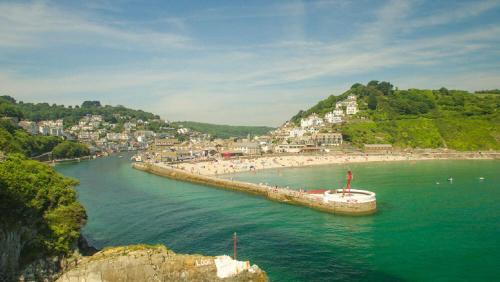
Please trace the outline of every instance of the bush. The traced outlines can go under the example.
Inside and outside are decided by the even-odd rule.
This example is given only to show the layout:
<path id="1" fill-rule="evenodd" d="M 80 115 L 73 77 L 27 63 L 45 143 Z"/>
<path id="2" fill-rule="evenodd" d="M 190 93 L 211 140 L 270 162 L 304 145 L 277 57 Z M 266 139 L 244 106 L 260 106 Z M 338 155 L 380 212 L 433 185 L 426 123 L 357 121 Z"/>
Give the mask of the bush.
<path id="1" fill-rule="evenodd" d="M 64 158 L 76 158 L 80 157 L 87 156 L 91 153 L 89 149 L 86 145 L 70 141 L 64 141 L 53 148 L 52 152 L 54 157 L 57 158 L 63 159 Z"/>

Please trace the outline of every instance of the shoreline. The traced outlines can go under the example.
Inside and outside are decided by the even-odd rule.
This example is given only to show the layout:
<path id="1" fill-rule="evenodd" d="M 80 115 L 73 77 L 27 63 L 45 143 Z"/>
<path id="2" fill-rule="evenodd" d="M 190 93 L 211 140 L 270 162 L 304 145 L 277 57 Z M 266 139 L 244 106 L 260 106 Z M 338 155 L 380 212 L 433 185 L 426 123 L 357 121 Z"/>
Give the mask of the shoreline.
<path id="1" fill-rule="evenodd" d="M 167 164 L 168 163 L 157 163 L 156 165 L 178 169 L 190 173 L 199 175 L 210 176 L 230 175 L 234 173 L 238 173 L 256 171 L 268 169 L 293 168 L 312 167 L 317 166 L 334 165 L 338 164 L 342 165 L 360 163 L 388 162 L 407 161 L 451 160 L 491 160 L 500 159 L 500 152 L 494 152 L 482 153 L 474 152 L 472 153 L 452 153 L 404 155 L 405 154 L 358 154 L 354 155 L 340 154 L 318 155 L 285 155 L 261 156 L 215 160 L 211 160 L 184 162 Z"/>

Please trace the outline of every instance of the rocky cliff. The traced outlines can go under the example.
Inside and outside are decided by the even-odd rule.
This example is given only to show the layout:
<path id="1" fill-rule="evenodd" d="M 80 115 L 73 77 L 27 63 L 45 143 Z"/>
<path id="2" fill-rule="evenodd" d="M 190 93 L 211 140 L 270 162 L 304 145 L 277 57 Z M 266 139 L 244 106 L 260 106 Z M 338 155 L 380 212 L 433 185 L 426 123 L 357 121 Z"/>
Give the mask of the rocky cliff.
<path id="1" fill-rule="evenodd" d="M 58 282 L 89 281 L 267 281 L 267 275 L 256 265 L 250 266 L 249 262 L 241 262 L 235 261 L 225 256 L 221 257 L 213 257 L 198 255 L 191 255 L 177 254 L 163 246 L 132 245 L 134 246 L 118 247 L 105 249 L 91 256 L 81 257 L 73 262 L 73 265 L 67 265 L 66 270 L 57 280 Z"/>

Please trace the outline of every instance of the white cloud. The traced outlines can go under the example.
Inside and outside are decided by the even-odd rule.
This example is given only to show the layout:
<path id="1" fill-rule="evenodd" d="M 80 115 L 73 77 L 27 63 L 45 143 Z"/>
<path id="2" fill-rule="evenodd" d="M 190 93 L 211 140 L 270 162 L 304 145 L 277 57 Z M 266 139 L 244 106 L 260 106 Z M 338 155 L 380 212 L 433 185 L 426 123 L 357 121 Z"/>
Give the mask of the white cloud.
<path id="1" fill-rule="evenodd" d="M 302 108 L 306 108 L 332 93 L 339 93 L 366 75 L 377 75 L 373 79 L 393 80 L 393 84 L 403 87 L 431 87 L 444 85 L 449 88 L 498 88 L 498 73 L 474 70 L 466 63 L 454 72 L 445 71 L 447 63 L 465 58 L 470 61 L 481 59 L 484 53 L 492 54 L 500 42 L 500 26 L 485 26 L 461 30 L 457 32 L 404 40 L 395 38 L 394 33 L 405 28 L 414 3 L 405 1 L 390 1 L 374 14 L 374 21 L 366 23 L 357 34 L 342 41 L 328 41 L 306 38 L 304 24 L 305 6 L 299 2 L 290 4 L 290 8 L 281 11 L 282 16 L 291 15 L 289 33 L 271 42 L 246 46 L 206 46 L 195 51 L 191 48 L 195 39 L 176 34 L 124 28 L 111 25 L 85 15 L 44 4 L 0 4 L 0 47 L 15 46 L 35 47 L 57 45 L 62 41 L 75 42 L 85 41 L 90 45 L 147 50 L 152 48 L 161 50 L 143 61 L 103 67 L 87 67 L 83 70 L 64 73 L 34 75 L 22 72 L 22 68 L 7 69 L 0 66 L 0 90 L 23 100 L 78 104 L 87 99 L 98 99 L 106 103 L 119 104 L 155 112 L 169 119 L 195 120 L 235 124 L 266 124 L 277 125 Z M 189 21 L 182 17 L 164 21 L 180 30 L 189 30 Z M 411 72 L 385 77 L 380 76 L 384 71 L 404 67 L 415 70 L 416 76 Z M 434 77 L 416 69 L 444 68 L 442 74 Z M 183 53 L 178 59 L 165 48 L 181 48 Z M 267 17 L 270 11 L 252 11 L 254 17 Z M 204 13 L 205 20 L 216 14 Z M 460 18 L 457 12 L 453 18 Z"/>
<path id="2" fill-rule="evenodd" d="M 41 47 L 64 43 L 75 43 L 94 46 L 101 46 L 117 48 L 130 48 L 130 46 L 145 48 L 152 48 L 187 47 L 192 40 L 188 37 L 183 35 L 145 30 L 135 30 L 120 28 L 94 20 L 79 13 L 51 6 L 42 2 L 35 2 L 30 4 L 12 3 L 0 3 L 0 47 Z"/>
<path id="3" fill-rule="evenodd" d="M 473 17 L 477 16 L 492 9 L 500 6 L 500 1 L 496 0 L 489 0 L 485 1 L 475 1 L 467 3 L 460 5 L 454 9 L 449 7 L 446 11 L 441 11 L 438 13 L 433 13 L 426 17 L 420 17 L 407 23 L 406 28 L 412 29 L 413 28 L 418 28 L 439 25 L 456 22 Z"/>

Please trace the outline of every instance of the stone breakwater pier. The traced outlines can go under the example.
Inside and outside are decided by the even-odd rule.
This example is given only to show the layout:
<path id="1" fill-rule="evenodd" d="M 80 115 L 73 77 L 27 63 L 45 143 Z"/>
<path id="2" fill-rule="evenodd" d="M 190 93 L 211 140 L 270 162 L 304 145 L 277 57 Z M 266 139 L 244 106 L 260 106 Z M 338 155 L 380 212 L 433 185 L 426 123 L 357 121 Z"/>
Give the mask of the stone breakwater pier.
<path id="1" fill-rule="evenodd" d="M 351 189 L 350 194 L 342 195 L 341 190 L 325 191 L 318 193 L 308 193 L 290 189 L 272 187 L 265 185 L 243 182 L 190 173 L 182 170 L 158 164 L 144 163 L 133 163 L 132 167 L 136 169 L 172 179 L 186 181 L 194 183 L 201 184 L 223 189 L 237 191 L 262 196 L 268 199 L 279 202 L 307 207 L 324 212 L 347 215 L 368 215 L 376 212 L 376 197 L 374 193 L 368 191 Z"/>

